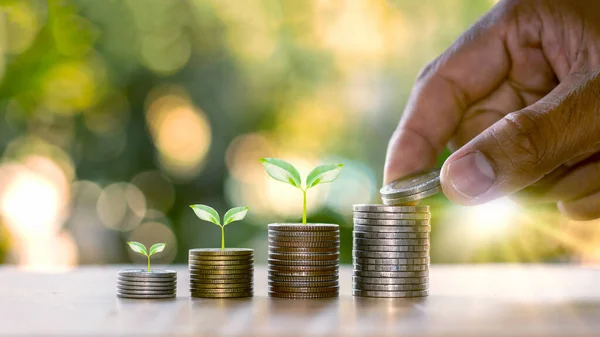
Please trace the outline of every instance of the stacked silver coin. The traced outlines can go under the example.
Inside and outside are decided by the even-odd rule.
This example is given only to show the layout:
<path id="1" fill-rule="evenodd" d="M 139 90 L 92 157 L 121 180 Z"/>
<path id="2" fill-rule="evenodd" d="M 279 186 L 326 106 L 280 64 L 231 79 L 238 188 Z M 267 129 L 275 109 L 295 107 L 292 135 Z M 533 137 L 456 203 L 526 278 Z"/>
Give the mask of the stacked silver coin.
<path id="1" fill-rule="evenodd" d="M 301 299 L 312 299 L 337 297 L 339 293 L 339 249 L 340 243 L 339 226 L 334 224 L 269 224 L 268 229 L 269 242 L 268 277 L 269 295 L 273 297 Z"/>
<path id="2" fill-rule="evenodd" d="M 193 249 L 189 250 L 190 291 L 192 297 L 203 298 L 228 298 L 253 297 L 253 275 L 254 253 L 253 249 L 237 248 L 228 248 L 226 249 Z"/>
<path id="3" fill-rule="evenodd" d="M 128 270 L 122 270 L 118 272 L 117 281 L 117 297 L 133 299 L 164 299 L 176 297 L 177 273 L 171 270 L 154 270 L 150 272 L 140 269 L 130 269 Z"/>
<path id="4" fill-rule="evenodd" d="M 375 297 L 422 297 L 428 295 L 429 248 L 430 218 L 429 206 L 397 206 L 375 205 L 354 205 L 353 256 L 353 292 L 354 296 Z"/>
<path id="5" fill-rule="evenodd" d="M 399 205 L 411 203 L 434 195 L 442 191 L 440 184 L 440 172 L 439 168 L 434 170 L 420 172 L 395 181 L 383 187 L 380 191 L 383 203 L 386 205 Z"/>

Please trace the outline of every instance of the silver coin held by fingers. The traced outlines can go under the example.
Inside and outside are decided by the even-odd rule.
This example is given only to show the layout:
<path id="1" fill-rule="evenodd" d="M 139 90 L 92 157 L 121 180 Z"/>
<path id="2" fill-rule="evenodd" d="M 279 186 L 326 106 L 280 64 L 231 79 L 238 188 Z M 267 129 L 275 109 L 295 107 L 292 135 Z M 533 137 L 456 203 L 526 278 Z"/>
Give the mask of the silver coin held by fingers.
<path id="1" fill-rule="evenodd" d="M 401 178 L 390 183 L 381 188 L 380 192 L 384 204 L 389 204 L 407 203 L 419 200 L 437 193 L 441 191 L 440 184 L 440 169 L 433 169 L 435 170 L 424 171 Z"/>

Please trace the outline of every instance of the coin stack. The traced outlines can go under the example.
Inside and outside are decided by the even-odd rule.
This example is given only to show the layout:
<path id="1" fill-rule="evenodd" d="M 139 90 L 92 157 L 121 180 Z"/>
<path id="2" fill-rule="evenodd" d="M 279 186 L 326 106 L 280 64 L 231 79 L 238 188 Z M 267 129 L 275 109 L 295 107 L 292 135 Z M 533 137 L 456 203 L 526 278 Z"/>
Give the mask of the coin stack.
<path id="1" fill-rule="evenodd" d="M 192 297 L 203 298 L 228 298 L 249 297 L 253 297 L 253 273 L 254 253 L 253 249 L 237 248 L 228 248 L 226 249 L 193 249 L 189 250 L 190 293 Z"/>
<path id="2" fill-rule="evenodd" d="M 375 297 L 422 297 L 428 295 L 429 245 L 430 220 L 429 206 L 397 206 L 375 205 L 354 205 L 353 256 L 353 292 L 354 296 Z"/>
<path id="3" fill-rule="evenodd" d="M 441 192 L 440 179 L 440 170 L 437 169 L 414 174 L 395 181 L 383 187 L 380 192 L 382 199 L 384 205 L 401 205 L 411 203 L 434 195 Z"/>
<path id="4" fill-rule="evenodd" d="M 128 270 L 122 270 L 118 272 L 117 281 L 117 297 L 121 298 L 138 299 L 159 299 L 176 298 L 177 272 L 170 270 L 155 270 L 150 272 L 139 269 L 130 269 Z"/>
<path id="5" fill-rule="evenodd" d="M 269 224 L 268 229 L 269 248 L 268 269 L 268 275 L 269 295 L 273 297 L 300 299 L 312 299 L 337 297 L 339 293 L 339 249 L 340 243 L 339 226 L 334 224 Z"/>

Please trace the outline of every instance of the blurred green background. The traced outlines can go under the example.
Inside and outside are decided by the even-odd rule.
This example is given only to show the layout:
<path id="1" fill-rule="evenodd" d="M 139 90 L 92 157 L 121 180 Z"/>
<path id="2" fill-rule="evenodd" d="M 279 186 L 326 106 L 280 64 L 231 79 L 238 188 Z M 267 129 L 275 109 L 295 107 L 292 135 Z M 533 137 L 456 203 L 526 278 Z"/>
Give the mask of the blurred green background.
<path id="1" fill-rule="evenodd" d="M 277 156 L 296 164 L 304 175 L 319 163 L 340 162 L 346 164 L 339 180 L 309 192 L 309 221 L 339 223 L 342 227 L 342 262 L 351 262 L 352 203 L 377 203 L 387 142 L 399 119 L 417 72 L 494 4 L 492 0 L 179 0 L 17 0 L 0 2 L 0 111 L 0 150 L 0 261 L 33 268 L 59 268 L 82 264 L 144 262 L 128 252 L 125 242 L 132 239 L 146 243 L 167 242 L 166 251 L 155 258 L 158 263 L 186 263 L 188 248 L 219 246 L 220 228 L 197 219 L 187 205 L 204 202 L 223 212 L 234 206 L 250 206 L 248 219 L 225 228 L 228 247 L 255 247 L 258 262 L 266 261 L 268 222 L 297 222 L 301 216 L 301 192 L 269 179 L 257 159 Z M 523 208 L 505 200 L 474 208 L 457 207 L 439 195 L 424 202 L 432 205 L 432 261 L 444 263 L 499 261 L 591 260 L 598 256 L 599 233 L 589 235 L 589 226 L 562 220 L 551 207 Z"/>

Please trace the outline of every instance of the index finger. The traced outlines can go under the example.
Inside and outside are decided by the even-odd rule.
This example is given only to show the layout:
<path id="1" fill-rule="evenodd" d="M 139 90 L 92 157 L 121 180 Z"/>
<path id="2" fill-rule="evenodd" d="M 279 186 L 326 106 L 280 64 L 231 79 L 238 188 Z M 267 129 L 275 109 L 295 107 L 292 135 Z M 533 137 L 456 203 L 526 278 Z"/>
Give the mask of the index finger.
<path id="1" fill-rule="evenodd" d="M 495 7 L 467 31 L 446 51 L 422 70 L 417 79 L 410 96 L 401 119 L 388 144 L 384 175 L 384 184 L 415 172 L 434 166 L 437 158 L 453 135 L 461 120 L 464 111 L 471 105 L 487 96 L 507 78 L 510 66 L 510 60 L 505 45 L 505 32 Z"/>

